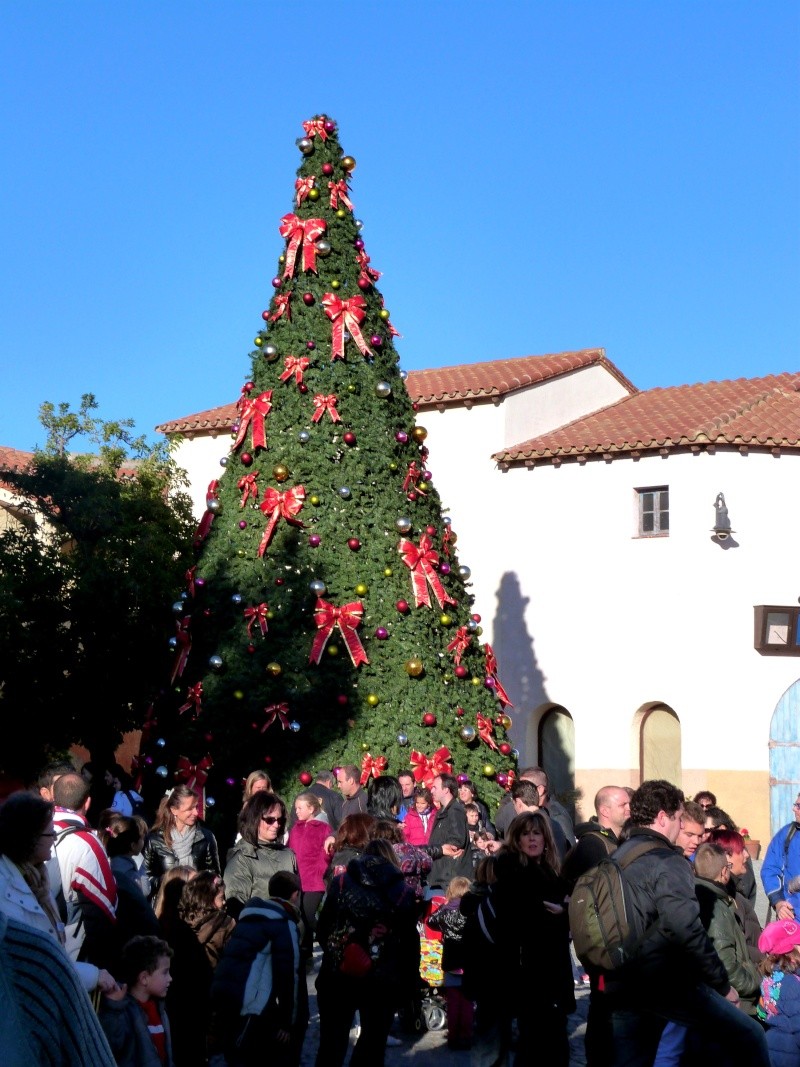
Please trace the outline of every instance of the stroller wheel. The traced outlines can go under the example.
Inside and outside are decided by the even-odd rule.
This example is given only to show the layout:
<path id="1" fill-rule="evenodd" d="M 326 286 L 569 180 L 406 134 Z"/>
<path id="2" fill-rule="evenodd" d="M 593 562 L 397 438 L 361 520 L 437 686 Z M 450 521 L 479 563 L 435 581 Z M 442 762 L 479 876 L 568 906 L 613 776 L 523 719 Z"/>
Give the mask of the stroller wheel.
<path id="1" fill-rule="evenodd" d="M 434 1001 L 424 1001 L 422 1005 L 422 1013 L 424 1017 L 426 1026 L 429 1031 L 438 1031 L 444 1029 L 446 1022 L 446 1012 L 439 1004 Z"/>

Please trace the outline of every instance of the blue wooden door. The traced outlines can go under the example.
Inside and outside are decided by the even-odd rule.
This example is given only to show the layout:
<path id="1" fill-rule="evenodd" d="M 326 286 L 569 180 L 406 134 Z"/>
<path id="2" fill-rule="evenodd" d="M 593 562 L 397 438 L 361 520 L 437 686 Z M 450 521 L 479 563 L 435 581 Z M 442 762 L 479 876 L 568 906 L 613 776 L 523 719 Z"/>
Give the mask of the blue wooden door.
<path id="1" fill-rule="evenodd" d="M 789 687 L 778 702 L 771 721 L 769 749 L 771 837 L 780 828 L 793 820 L 792 804 L 800 791 L 800 679 Z"/>

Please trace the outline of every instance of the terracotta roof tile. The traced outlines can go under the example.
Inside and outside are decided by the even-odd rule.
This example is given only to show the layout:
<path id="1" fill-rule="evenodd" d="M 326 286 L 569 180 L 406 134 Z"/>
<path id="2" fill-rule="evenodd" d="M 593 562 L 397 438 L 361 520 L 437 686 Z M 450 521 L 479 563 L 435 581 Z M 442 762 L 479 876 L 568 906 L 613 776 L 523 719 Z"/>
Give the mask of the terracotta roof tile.
<path id="1" fill-rule="evenodd" d="M 460 403 L 468 399 L 499 397 L 519 389 L 595 364 L 604 366 L 626 388 L 635 393 L 635 387 L 607 358 L 603 349 L 589 349 L 539 356 L 530 356 L 409 372 L 406 381 L 406 388 L 412 400 L 422 406 Z M 214 431 L 227 432 L 236 415 L 236 404 L 232 403 L 166 422 L 156 427 L 157 431 L 166 434 L 208 432 Z"/>
<path id="2" fill-rule="evenodd" d="M 599 411 L 498 453 L 494 457 L 500 464 L 547 458 L 613 453 L 701 444 L 758 445 L 768 447 L 800 447 L 800 373 L 785 373 L 758 378 L 722 381 L 653 389 L 628 396 Z"/>
<path id="3" fill-rule="evenodd" d="M 10 447 L 0 446 L 0 469 L 11 470 L 22 470 L 30 464 L 33 458 L 34 453 L 18 450 Z"/>

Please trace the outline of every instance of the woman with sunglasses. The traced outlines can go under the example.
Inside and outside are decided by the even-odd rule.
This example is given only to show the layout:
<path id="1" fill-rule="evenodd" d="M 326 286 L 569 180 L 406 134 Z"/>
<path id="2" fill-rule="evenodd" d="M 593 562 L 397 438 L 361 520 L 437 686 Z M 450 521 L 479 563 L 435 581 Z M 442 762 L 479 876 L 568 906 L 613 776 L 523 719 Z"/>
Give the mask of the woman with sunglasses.
<path id="1" fill-rule="evenodd" d="M 244 806 L 239 819 L 240 838 L 231 850 L 224 874 L 228 913 L 237 919 L 245 904 L 253 897 L 269 899 L 269 879 L 278 871 L 287 870 L 297 873 L 297 860 L 294 852 L 283 844 L 286 821 L 286 807 L 281 798 L 271 792 L 261 791 L 254 794 Z"/>

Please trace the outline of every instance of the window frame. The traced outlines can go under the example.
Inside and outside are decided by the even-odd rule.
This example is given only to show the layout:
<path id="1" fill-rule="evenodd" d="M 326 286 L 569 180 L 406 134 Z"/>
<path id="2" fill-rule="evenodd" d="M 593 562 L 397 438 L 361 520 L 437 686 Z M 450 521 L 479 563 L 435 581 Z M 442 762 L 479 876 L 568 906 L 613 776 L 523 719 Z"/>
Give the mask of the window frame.
<path id="1" fill-rule="evenodd" d="M 637 538 L 646 539 L 662 537 L 668 537 L 670 533 L 669 518 L 670 514 L 669 501 L 669 485 L 663 485 L 639 487 L 635 487 L 637 512 Z M 652 511 L 646 511 L 644 507 L 644 499 L 646 494 L 653 494 L 654 498 Z M 653 523 L 653 530 L 644 530 L 646 515 L 652 515 Z M 666 515 L 666 529 L 662 528 L 662 515 Z M 663 506 L 663 498 L 660 494 L 666 494 L 666 507 Z"/>
<path id="2" fill-rule="evenodd" d="M 800 605 L 755 605 L 754 610 L 754 647 L 761 655 L 784 656 L 800 656 Z M 777 615 L 788 616 L 788 639 L 785 643 L 768 640 L 770 625 L 780 625 L 769 618 Z"/>

